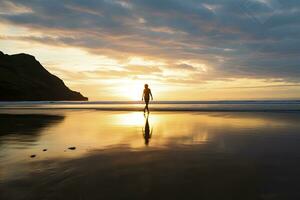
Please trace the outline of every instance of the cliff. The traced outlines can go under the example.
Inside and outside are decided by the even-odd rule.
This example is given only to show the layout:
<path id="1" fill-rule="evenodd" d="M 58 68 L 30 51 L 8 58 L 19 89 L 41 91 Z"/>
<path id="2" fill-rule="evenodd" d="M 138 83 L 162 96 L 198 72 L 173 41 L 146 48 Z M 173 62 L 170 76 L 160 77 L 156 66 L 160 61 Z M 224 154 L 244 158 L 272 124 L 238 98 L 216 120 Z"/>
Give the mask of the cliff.
<path id="1" fill-rule="evenodd" d="M 70 90 L 64 83 L 61 79 L 54 75 L 50 73 L 32 56 L 27 54 L 23 54 L 9 55 L 3 54 L 0 50 L 0 101 L 85 101 L 89 99 L 78 92 Z"/>

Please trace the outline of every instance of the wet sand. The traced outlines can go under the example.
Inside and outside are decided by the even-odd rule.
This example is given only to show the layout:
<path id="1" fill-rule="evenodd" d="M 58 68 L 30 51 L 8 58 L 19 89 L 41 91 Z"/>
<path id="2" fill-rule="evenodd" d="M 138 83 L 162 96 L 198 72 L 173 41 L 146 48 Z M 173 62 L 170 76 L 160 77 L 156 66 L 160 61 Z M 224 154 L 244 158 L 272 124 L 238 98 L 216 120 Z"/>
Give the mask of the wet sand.
<path id="1" fill-rule="evenodd" d="M 27 114 L 2 114 L 0 125 L 1 132 L 0 155 L 1 162 L 0 183 L 0 199 L 160 199 L 299 199 L 298 180 L 300 176 L 300 113 L 295 112 L 273 113 L 201 113 L 155 112 L 150 114 L 148 121 L 152 133 L 147 146 L 145 137 L 146 119 L 140 112 L 70 111 L 62 111 L 45 114 L 42 110 L 41 113 Z M 34 159 L 29 157 L 33 153 L 37 155 Z M 77 148 L 73 150 L 67 150 L 73 146 Z M 18 125 L 10 127 L 10 123 Z M 47 151 L 43 152 L 46 147 Z"/>

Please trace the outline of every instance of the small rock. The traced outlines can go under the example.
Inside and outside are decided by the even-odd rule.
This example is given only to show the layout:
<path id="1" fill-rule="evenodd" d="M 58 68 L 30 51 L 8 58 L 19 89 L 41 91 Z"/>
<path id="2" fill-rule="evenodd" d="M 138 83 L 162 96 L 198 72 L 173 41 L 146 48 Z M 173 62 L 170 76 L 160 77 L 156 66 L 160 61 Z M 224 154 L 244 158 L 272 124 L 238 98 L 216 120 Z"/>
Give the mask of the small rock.
<path id="1" fill-rule="evenodd" d="M 70 147 L 67 149 L 74 150 L 77 148 L 75 147 Z"/>
<path id="2" fill-rule="evenodd" d="M 47 151 L 47 149 L 43 149 L 43 151 Z"/>
<path id="3" fill-rule="evenodd" d="M 36 157 L 36 155 L 34 154 L 29 156 L 32 158 Z"/>

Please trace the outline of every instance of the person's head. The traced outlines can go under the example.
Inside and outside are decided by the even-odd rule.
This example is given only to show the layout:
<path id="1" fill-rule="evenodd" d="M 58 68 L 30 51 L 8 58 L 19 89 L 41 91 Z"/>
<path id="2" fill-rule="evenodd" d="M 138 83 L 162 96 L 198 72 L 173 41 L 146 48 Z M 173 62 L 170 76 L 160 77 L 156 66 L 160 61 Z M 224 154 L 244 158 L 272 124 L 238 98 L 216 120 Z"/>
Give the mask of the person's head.
<path id="1" fill-rule="evenodd" d="M 148 88 L 148 84 L 145 84 L 144 87 L 147 88 Z"/>

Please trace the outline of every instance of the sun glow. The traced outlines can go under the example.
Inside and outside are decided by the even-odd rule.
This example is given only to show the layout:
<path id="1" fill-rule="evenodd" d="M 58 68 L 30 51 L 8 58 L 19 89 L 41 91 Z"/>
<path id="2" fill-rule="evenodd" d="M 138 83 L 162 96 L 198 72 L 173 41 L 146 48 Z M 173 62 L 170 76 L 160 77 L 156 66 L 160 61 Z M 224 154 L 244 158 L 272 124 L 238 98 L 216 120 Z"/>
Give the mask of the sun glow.
<path id="1" fill-rule="evenodd" d="M 120 82 L 120 87 L 118 87 L 116 88 L 116 92 L 122 97 L 127 99 L 128 100 L 133 100 L 137 101 L 142 99 L 143 87 L 145 83 L 141 81 L 135 81 L 131 80 L 126 81 L 128 80 L 124 81 L 123 80 L 121 84 Z"/>
<path id="2" fill-rule="evenodd" d="M 151 66 L 164 65 L 165 63 L 160 61 L 151 59 L 151 60 L 146 59 L 142 57 L 134 56 L 129 58 L 128 65 L 134 65 L 147 66 Z"/>
<path id="3" fill-rule="evenodd" d="M 163 93 L 163 89 L 162 85 L 158 82 L 153 81 L 149 80 L 123 80 L 119 82 L 117 88 L 116 86 L 115 91 L 118 95 L 118 96 L 124 100 L 129 100 L 138 101 L 142 100 L 142 96 L 144 87 L 144 84 L 148 84 L 151 90 L 154 97 L 158 96 Z"/>

